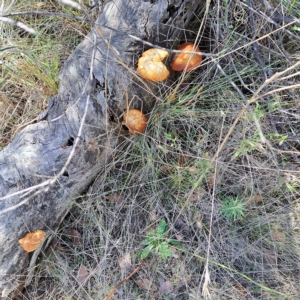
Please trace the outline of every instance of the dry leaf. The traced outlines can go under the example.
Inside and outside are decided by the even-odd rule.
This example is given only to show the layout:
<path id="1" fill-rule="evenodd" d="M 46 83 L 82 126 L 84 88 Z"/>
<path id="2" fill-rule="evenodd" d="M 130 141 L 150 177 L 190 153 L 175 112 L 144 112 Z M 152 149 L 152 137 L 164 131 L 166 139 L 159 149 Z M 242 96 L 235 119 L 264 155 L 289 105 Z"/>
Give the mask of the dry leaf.
<path id="1" fill-rule="evenodd" d="M 84 283 L 85 285 L 87 278 L 88 280 L 89 273 L 88 269 L 83 265 L 79 265 L 81 266 L 79 267 L 76 279 L 78 283 L 82 286 L 84 286 Z"/>
<path id="2" fill-rule="evenodd" d="M 52 251 L 56 251 L 54 250 L 60 251 L 66 253 L 68 253 L 68 249 L 62 246 L 57 237 L 54 237 L 48 249 L 47 250 L 48 253 Z"/>
<path id="3" fill-rule="evenodd" d="M 240 293 L 244 295 L 245 293 L 245 291 L 243 287 L 242 286 L 238 284 L 237 286 L 236 284 L 236 288 L 240 291 Z"/>
<path id="4" fill-rule="evenodd" d="M 59 241 L 57 237 L 54 237 L 52 240 L 50 245 L 48 249 L 47 248 L 47 252 L 50 252 L 51 250 L 55 251 L 54 250 L 59 247 Z"/>
<path id="5" fill-rule="evenodd" d="M 172 173 L 172 167 L 165 165 L 163 167 L 162 165 L 159 169 L 159 172 L 163 174 L 167 174 Z"/>
<path id="6" fill-rule="evenodd" d="M 207 184 L 209 188 L 212 188 L 214 185 L 216 180 L 215 175 L 216 174 L 209 176 L 208 179 Z"/>
<path id="7" fill-rule="evenodd" d="M 116 193 L 114 194 L 113 194 L 106 196 L 106 199 L 114 203 L 115 203 L 115 207 L 118 212 L 122 207 L 125 200 L 125 197 L 123 195 Z"/>
<path id="8" fill-rule="evenodd" d="M 45 232 L 41 230 L 34 231 L 36 232 L 26 234 L 26 236 L 19 240 L 19 242 L 25 251 L 30 252 L 36 250 L 44 239 L 46 234 Z"/>
<path id="9" fill-rule="evenodd" d="M 173 286 L 171 282 L 170 281 L 166 281 L 162 283 L 161 284 L 159 289 L 159 293 L 162 294 L 168 294 L 172 292 L 173 290 Z"/>
<path id="10" fill-rule="evenodd" d="M 130 269 L 132 265 L 131 262 L 131 258 L 130 253 L 126 253 L 125 255 L 120 258 L 119 259 L 119 265 L 121 269 L 126 270 Z"/>
<path id="11" fill-rule="evenodd" d="M 146 290 L 151 291 L 149 290 L 156 291 L 157 289 L 157 288 L 153 282 L 146 278 L 141 279 L 143 278 L 135 280 L 135 283 L 140 287 Z"/>
<path id="12" fill-rule="evenodd" d="M 271 231 L 271 236 L 273 240 L 280 242 L 284 242 L 286 240 L 286 236 L 284 232 L 281 232 L 276 229 Z"/>
<path id="13" fill-rule="evenodd" d="M 262 252 L 264 257 L 268 263 L 272 265 L 276 265 L 276 256 L 274 252 L 275 251 L 272 251 L 268 249 L 262 248 L 261 250 Z"/>
<path id="14" fill-rule="evenodd" d="M 178 166 L 180 167 L 184 167 L 190 160 L 191 159 L 187 152 L 182 152 L 184 153 L 180 154 L 178 161 Z"/>
<path id="15" fill-rule="evenodd" d="M 73 229 L 72 228 L 69 232 L 69 236 L 74 244 L 79 244 L 81 239 L 81 235 L 80 234 L 77 230 Z"/>
<path id="16" fill-rule="evenodd" d="M 264 256 L 267 262 L 271 265 L 275 265 L 276 264 L 276 260 L 275 256 L 269 255 L 268 254 L 264 255 Z"/>
<path id="17" fill-rule="evenodd" d="M 263 201 L 263 197 L 259 195 L 256 195 L 254 196 L 250 198 L 249 197 L 248 203 L 258 203 Z"/>

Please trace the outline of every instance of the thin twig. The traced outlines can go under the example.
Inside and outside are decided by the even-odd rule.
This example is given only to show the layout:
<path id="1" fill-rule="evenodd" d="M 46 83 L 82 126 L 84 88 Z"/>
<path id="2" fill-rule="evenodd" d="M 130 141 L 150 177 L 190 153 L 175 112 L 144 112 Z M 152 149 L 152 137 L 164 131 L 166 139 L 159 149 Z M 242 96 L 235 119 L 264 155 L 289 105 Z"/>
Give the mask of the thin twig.
<path id="1" fill-rule="evenodd" d="M 8 23 L 16 26 L 26 31 L 31 34 L 35 34 L 36 33 L 34 29 L 31 28 L 23 23 L 19 21 L 15 21 L 7 17 L 0 16 L 0 21 Z"/>
<path id="2" fill-rule="evenodd" d="M 81 11 L 82 9 L 83 11 L 83 7 L 79 4 L 71 0 L 57 0 L 61 3 L 69 6 L 76 9 Z"/>
<path id="3" fill-rule="evenodd" d="M 260 98 L 262 98 L 271 94 L 281 91 L 293 89 L 298 88 L 300 88 L 300 84 L 297 84 L 293 85 L 287 86 L 272 90 L 268 92 L 261 95 Z"/>
<path id="4" fill-rule="evenodd" d="M 37 11 L 25 11 L 21 12 L 17 12 L 9 13 L 1 15 L 3 17 L 10 17 L 28 15 L 38 15 L 53 16 L 57 16 L 69 18 L 76 20 L 82 21 L 85 20 L 85 17 L 79 17 L 72 15 L 63 13 L 55 12 Z"/>
<path id="5" fill-rule="evenodd" d="M 199 55 L 203 55 L 207 57 L 216 57 L 219 55 L 217 54 L 213 54 L 200 51 L 201 52 L 190 51 L 186 51 L 171 49 L 159 46 L 160 45 L 156 45 L 130 34 L 127 34 L 127 36 L 137 41 L 141 42 L 146 45 L 151 46 L 151 47 L 160 49 L 165 50 L 171 53 L 183 53 L 183 52 L 187 54 Z"/>
<path id="6" fill-rule="evenodd" d="M 123 284 L 131 278 L 134 274 L 138 272 L 138 271 L 142 266 L 144 264 L 145 260 L 143 260 L 141 264 L 137 267 L 136 267 L 134 271 L 130 273 L 127 277 L 118 284 L 107 294 L 103 300 L 108 300 L 117 289 Z"/>
<path id="7" fill-rule="evenodd" d="M 209 267 L 208 269 L 209 263 L 211 244 L 212 233 L 213 221 L 214 207 L 216 184 L 217 171 L 218 163 L 216 162 L 214 170 L 213 191 L 212 190 L 211 205 L 211 210 L 209 227 L 208 240 L 208 245 L 206 253 L 206 259 L 204 275 L 205 277 L 204 283 L 202 289 L 202 295 L 205 297 L 210 297 L 210 296 L 208 288 L 210 281 Z M 221 138 L 223 133 L 223 128 L 225 119 L 225 115 L 224 114 L 220 133 L 219 138 L 218 144 L 220 145 Z"/>

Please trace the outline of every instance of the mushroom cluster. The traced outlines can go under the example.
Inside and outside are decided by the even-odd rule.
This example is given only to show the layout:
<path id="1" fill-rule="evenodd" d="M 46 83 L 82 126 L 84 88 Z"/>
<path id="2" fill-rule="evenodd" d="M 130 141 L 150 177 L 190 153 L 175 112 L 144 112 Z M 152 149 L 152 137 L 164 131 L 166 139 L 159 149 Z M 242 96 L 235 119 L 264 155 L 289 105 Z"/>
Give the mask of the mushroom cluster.
<path id="1" fill-rule="evenodd" d="M 163 62 L 168 56 L 168 51 L 156 48 L 152 48 L 144 52 L 138 62 L 138 71 L 141 76 L 145 79 L 152 81 L 162 81 L 168 78 L 170 73 L 166 66 L 165 66 Z M 182 71 L 184 70 L 189 71 L 194 69 L 200 65 L 202 61 L 202 56 L 199 47 L 192 43 L 186 42 L 186 43 L 179 45 L 177 49 L 181 51 L 180 53 L 176 53 L 173 58 L 170 64 L 172 70 L 177 71 Z M 184 53 L 186 52 L 197 52 L 200 54 Z"/>
<path id="2" fill-rule="evenodd" d="M 153 48 L 143 52 L 142 57 L 138 61 L 138 71 L 141 76 L 145 79 L 156 82 L 166 80 L 170 73 L 166 66 L 165 66 L 163 62 L 168 56 L 168 51 L 156 48 Z M 170 64 L 171 68 L 175 71 L 182 71 L 184 70 L 189 71 L 194 69 L 200 65 L 202 61 L 202 56 L 199 48 L 195 45 L 191 43 L 185 43 L 178 46 L 178 50 L 183 51 L 180 53 L 176 53 L 173 58 Z M 140 134 L 145 130 L 147 123 L 147 119 L 145 115 L 140 111 L 135 109 L 127 110 L 123 116 L 122 124 L 126 126 L 129 130 L 129 133 L 136 134 Z M 186 52 L 199 52 L 199 54 L 185 53 Z M 174 97 L 175 93 L 172 97 Z"/>

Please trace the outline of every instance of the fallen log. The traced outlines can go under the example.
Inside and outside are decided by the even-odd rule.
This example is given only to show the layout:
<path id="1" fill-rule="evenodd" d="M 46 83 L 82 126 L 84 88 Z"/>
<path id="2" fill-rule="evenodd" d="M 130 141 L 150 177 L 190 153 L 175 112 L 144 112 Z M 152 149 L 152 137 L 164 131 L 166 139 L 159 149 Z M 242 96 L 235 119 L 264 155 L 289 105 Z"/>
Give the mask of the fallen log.
<path id="1" fill-rule="evenodd" d="M 120 144 L 122 127 L 118 121 L 119 116 L 126 110 L 126 93 L 132 101 L 131 107 L 150 110 L 156 97 L 157 84 L 146 82 L 137 75 L 136 64 L 141 52 L 149 48 L 143 41 L 167 48 L 172 46 L 188 23 L 199 3 L 199 0 L 115 0 L 108 1 L 89 34 L 74 51 L 65 63 L 60 74 L 60 85 L 58 93 L 51 99 L 47 110 L 38 117 L 35 123 L 24 128 L 16 137 L 0 154 L 0 290 L 3 298 L 7 297 L 22 284 L 27 284 L 30 280 L 37 256 L 61 222 L 76 198 L 88 188 L 96 176 L 107 163 L 116 147 Z M 29 253 L 25 252 L 18 241 L 27 233 L 39 230 L 46 232 L 46 238 L 36 251 Z"/>

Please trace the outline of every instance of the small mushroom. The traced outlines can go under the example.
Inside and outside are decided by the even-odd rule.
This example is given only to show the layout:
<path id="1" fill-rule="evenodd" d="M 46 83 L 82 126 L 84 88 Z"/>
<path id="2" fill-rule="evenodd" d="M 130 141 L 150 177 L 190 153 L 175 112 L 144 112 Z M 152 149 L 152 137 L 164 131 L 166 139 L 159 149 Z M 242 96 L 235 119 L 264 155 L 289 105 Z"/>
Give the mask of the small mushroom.
<path id="1" fill-rule="evenodd" d="M 26 236 L 19 240 L 19 242 L 25 251 L 30 252 L 31 252 L 37 249 L 45 237 L 46 233 L 45 232 L 41 230 L 34 231 L 36 232 L 26 234 Z"/>
<path id="2" fill-rule="evenodd" d="M 147 119 L 145 115 L 139 110 L 135 109 L 131 109 L 133 110 L 129 110 L 123 115 L 123 119 L 122 124 L 126 126 L 129 130 L 129 133 L 136 134 L 142 133 L 145 129 L 147 124 Z"/>
<path id="3" fill-rule="evenodd" d="M 162 62 L 167 56 L 168 58 L 168 51 L 155 48 L 153 48 L 144 52 L 138 62 L 138 71 L 141 76 L 145 79 L 153 81 L 162 81 L 166 79 L 167 79 L 170 73 L 166 67 Z"/>
<path id="4" fill-rule="evenodd" d="M 199 54 L 200 55 L 187 53 L 181 52 L 183 53 L 176 53 L 173 58 L 170 64 L 171 68 L 175 71 L 182 71 L 186 68 L 187 71 L 191 70 L 195 68 L 201 64 L 202 60 L 202 56 L 203 55 Z M 183 51 L 189 51 L 200 52 L 200 50 L 197 46 L 192 43 L 187 42 L 183 44 L 179 45 L 177 49 Z"/>

